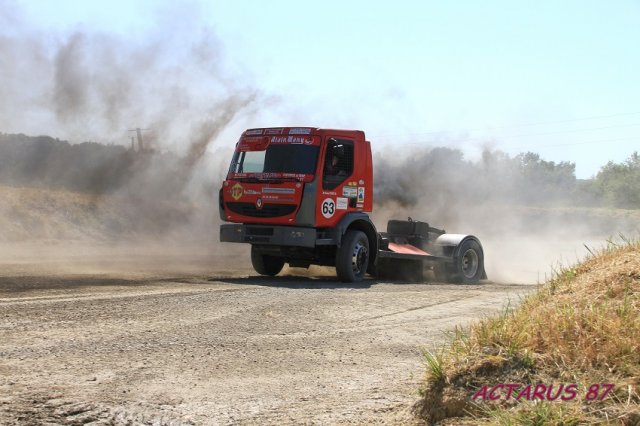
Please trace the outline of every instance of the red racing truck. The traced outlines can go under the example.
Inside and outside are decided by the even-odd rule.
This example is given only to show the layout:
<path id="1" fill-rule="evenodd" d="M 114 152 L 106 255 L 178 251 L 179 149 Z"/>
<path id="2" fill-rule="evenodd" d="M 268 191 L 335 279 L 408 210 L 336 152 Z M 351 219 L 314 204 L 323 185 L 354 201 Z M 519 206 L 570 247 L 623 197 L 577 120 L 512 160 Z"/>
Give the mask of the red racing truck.
<path id="1" fill-rule="evenodd" d="M 326 129 L 307 127 L 250 128 L 244 132 L 237 143 L 228 173 L 219 192 L 219 208 L 221 220 L 233 223 L 220 225 L 220 241 L 251 244 L 251 258 L 254 269 L 261 275 L 276 276 L 286 263 L 293 267 L 308 267 L 312 264 L 335 266 L 338 278 L 344 282 L 358 282 L 367 274 L 380 277 L 422 280 L 424 271 L 432 269 L 438 279 L 451 282 L 474 283 L 485 278 L 483 250 L 479 239 L 472 235 L 448 234 L 421 221 L 405 220 L 389 220 L 386 232 L 378 232 L 368 215 L 373 209 L 373 170 L 371 146 L 363 131 Z"/>

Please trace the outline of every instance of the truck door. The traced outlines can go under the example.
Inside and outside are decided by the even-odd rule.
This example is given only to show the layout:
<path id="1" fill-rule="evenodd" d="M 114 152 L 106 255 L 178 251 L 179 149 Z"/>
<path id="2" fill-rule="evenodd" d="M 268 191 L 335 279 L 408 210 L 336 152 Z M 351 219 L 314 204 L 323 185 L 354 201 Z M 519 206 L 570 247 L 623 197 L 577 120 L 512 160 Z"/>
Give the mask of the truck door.
<path id="1" fill-rule="evenodd" d="M 320 214 L 316 216 L 319 227 L 333 227 L 348 211 L 355 211 L 357 195 L 357 187 L 348 184 L 353 180 L 354 170 L 354 140 L 342 137 L 328 137 L 326 148 L 323 160 L 321 189 L 318 193 L 318 206 Z"/>

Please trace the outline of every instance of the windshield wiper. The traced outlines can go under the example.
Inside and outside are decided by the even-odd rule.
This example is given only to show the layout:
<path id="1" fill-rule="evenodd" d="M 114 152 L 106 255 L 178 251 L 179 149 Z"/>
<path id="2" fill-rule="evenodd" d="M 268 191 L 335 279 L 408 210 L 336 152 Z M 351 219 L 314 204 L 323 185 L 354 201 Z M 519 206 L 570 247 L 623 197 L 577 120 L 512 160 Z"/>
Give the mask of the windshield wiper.
<path id="1" fill-rule="evenodd" d="M 277 183 L 285 181 L 290 181 L 297 182 L 301 181 L 301 179 L 294 177 L 280 177 L 278 178 L 274 178 L 274 180 L 278 181 Z"/>
<path id="2" fill-rule="evenodd" d="M 298 182 L 302 180 L 294 177 L 282 177 L 264 178 L 260 178 L 253 176 L 249 177 L 238 177 L 234 179 L 244 182 L 261 183 L 281 183 L 285 181 L 289 181 Z"/>
<path id="3" fill-rule="evenodd" d="M 237 177 L 233 179 L 243 182 L 259 183 L 264 182 L 263 180 L 259 179 L 256 177 Z"/>

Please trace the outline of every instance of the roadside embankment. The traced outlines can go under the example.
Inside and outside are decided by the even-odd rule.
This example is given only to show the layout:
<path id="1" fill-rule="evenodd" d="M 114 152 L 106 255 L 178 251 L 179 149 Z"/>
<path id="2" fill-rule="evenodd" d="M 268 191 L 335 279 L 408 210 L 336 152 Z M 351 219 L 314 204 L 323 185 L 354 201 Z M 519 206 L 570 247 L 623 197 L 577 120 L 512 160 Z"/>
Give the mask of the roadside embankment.
<path id="1" fill-rule="evenodd" d="M 425 352 L 427 374 L 421 399 L 414 408 L 419 415 L 430 424 L 437 422 L 453 424 L 461 421 L 465 424 L 526 424 L 530 425 L 607 423 L 635 425 L 640 422 L 640 242 L 627 242 L 620 245 L 612 244 L 591 254 L 586 260 L 575 266 L 563 269 L 513 309 L 506 308 L 500 315 L 488 317 L 464 329 L 457 329 L 451 341 L 441 351 Z"/>

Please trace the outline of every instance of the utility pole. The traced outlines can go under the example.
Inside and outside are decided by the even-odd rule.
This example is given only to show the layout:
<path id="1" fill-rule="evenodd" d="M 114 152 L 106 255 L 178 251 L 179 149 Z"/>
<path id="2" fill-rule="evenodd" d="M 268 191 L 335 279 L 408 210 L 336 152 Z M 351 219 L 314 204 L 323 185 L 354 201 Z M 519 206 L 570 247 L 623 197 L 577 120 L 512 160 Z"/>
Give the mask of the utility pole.
<path id="1" fill-rule="evenodd" d="M 133 129 L 129 129 L 129 132 L 136 132 L 136 134 L 138 145 L 138 152 L 142 152 L 145 151 L 145 147 L 143 143 L 142 132 L 150 130 L 149 128 L 143 129 L 138 127 L 138 128 Z M 133 142 L 133 138 L 132 136 L 132 140 Z"/>

